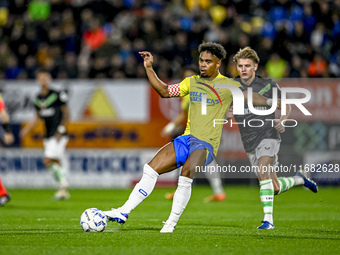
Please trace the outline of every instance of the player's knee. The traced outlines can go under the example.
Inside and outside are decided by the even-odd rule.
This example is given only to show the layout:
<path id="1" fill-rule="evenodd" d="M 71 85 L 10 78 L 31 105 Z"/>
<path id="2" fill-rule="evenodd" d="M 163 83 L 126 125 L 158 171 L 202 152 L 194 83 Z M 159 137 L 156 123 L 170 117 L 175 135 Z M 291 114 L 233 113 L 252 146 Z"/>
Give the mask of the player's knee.
<path id="1" fill-rule="evenodd" d="M 279 194 L 280 190 L 280 187 L 278 183 L 274 180 L 273 180 L 274 194 L 275 195 Z"/>
<path id="2" fill-rule="evenodd" d="M 51 165 L 53 163 L 59 163 L 59 161 L 54 159 L 48 158 L 44 158 L 43 164 L 44 162 L 45 167 Z"/>
<path id="3" fill-rule="evenodd" d="M 47 166 L 51 164 L 53 162 L 52 159 L 48 158 L 44 158 L 44 165 Z"/>
<path id="4" fill-rule="evenodd" d="M 280 186 L 278 180 L 275 178 L 271 179 L 273 180 L 274 196 L 275 195 L 279 194 L 280 190 Z"/>

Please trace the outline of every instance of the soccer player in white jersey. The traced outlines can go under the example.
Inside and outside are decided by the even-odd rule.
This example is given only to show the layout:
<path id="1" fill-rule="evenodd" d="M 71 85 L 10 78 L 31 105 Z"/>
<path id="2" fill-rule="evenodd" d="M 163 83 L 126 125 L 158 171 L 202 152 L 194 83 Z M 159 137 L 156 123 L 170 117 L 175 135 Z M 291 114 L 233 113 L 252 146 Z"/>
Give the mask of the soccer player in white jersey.
<path id="1" fill-rule="evenodd" d="M 245 109 L 246 114 L 242 115 L 234 115 L 236 122 L 241 123 L 245 123 L 245 125 L 238 125 L 240 130 L 242 141 L 251 165 L 257 167 L 257 175 L 260 187 L 260 198 L 263 206 L 264 218 L 258 229 L 274 229 L 273 214 L 273 208 L 274 196 L 286 191 L 294 186 L 300 185 L 304 185 L 314 192 L 318 190 L 317 185 L 312 180 L 308 179 L 303 171 L 299 172 L 294 176 L 277 178 L 276 171 L 268 171 L 278 165 L 278 155 L 281 139 L 279 134 L 284 132 L 285 128 L 281 123 L 288 118 L 292 109 L 289 104 L 286 108 L 286 115 L 282 115 L 276 123 L 274 127 L 265 119 L 275 119 L 275 112 L 269 115 L 262 116 L 251 113 L 248 109 L 247 103 Z M 256 75 L 256 71 L 260 60 L 256 52 L 248 46 L 239 50 L 233 59 L 237 66 L 237 70 L 240 75 L 236 78 L 246 90 L 251 88 L 254 92 L 269 98 L 273 98 L 273 88 L 277 88 L 279 98 L 281 97 L 280 88 L 277 83 L 270 79 L 261 77 Z M 259 120 L 264 124 L 260 127 L 248 126 L 249 121 L 254 119 Z M 228 111 L 228 118 L 233 116 L 229 114 L 232 111 Z M 267 106 L 260 106 L 267 109 Z"/>
<path id="2" fill-rule="evenodd" d="M 63 91 L 59 92 L 48 87 L 52 79 L 50 73 L 44 70 L 38 70 L 36 78 L 38 83 L 40 84 L 41 90 L 40 94 L 35 98 L 34 105 L 36 109 L 36 117 L 19 133 L 22 138 L 30 132 L 40 121 L 44 121 L 46 131 L 45 138 L 43 142 L 44 148 L 44 165 L 50 172 L 59 185 L 58 189 L 54 196 L 56 200 L 68 199 L 70 196 L 68 190 L 68 183 L 66 177 L 66 172 L 63 166 L 62 162 L 65 156 L 65 151 L 68 141 L 68 137 L 65 126 L 69 118 L 69 112 L 66 104 L 68 100 L 68 95 Z"/>
<path id="3" fill-rule="evenodd" d="M 144 165 L 143 174 L 141 179 L 134 188 L 125 204 L 117 209 L 113 209 L 108 211 L 104 211 L 109 221 L 115 221 L 121 224 L 125 223 L 130 212 L 140 204 L 153 190 L 159 175 L 174 170 L 182 165 L 182 170 L 178 180 L 178 186 L 175 193 L 173 201 L 170 215 L 160 232 L 165 233 L 173 232 L 182 213 L 186 207 L 191 195 L 192 182 L 196 172 L 197 167 L 202 167 L 210 163 L 214 158 L 217 153 L 220 141 L 222 129 L 222 125 L 213 126 L 214 119 L 224 119 L 226 113 L 233 99 L 232 92 L 226 88 L 213 89 L 216 84 L 227 84 L 231 86 L 235 89 L 242 88 L 239 83 L 220 74 L 219 69 L 222 60 L 226 57 L 226 53 L 222 45 L 216 43 L 204 42 L 198 47 L 199 55 L 199 65 L 200 75 L 196 75 L 185 79 L 178 84 L 168 85 L 159 79 L 152 67 L 153 61 L 153 57 L 151 53 L 146 51 L 139 52 L 144 60 L 144 66 L 150 83 L 162 98 L 176 97 L 190 95 L 190 109 L 186 129 L 183 135 L 178 137 L 160 149 L 151 161 Z M 266 105 L 268 101 L 266 97 L 253 93 L 253 100 L 256 105 Z M 206 97 L 206 105 L 208 109 L 208 114 L 201 114 L 202 110 L 201 99 Z M 244 94 L 247 99 L 247 93 Z"/>

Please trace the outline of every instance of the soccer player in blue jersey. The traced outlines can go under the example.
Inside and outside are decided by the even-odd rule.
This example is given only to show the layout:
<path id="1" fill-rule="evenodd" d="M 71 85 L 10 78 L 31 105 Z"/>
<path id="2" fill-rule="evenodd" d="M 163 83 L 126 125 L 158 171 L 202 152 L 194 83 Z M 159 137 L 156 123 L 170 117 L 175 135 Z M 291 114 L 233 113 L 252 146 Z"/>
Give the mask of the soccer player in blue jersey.
<path id="1" fill-rule="evenodd" d="M 273 128 L 271 121 L 265 121 L 269 119 L 275 119 L 275 112 L 269 115 L 262 116 L 251 113 L 248 109 L 247 103 L 245 106 L 245 115 L 234 115 L 236 122 L 240 123 L 239 128 L 243 144 L 249 159 L 252 166 L 256 166 L 257 172 L 256 171 L 260 186 L 260 198 L 262 203 L 264 214 L 264 219 L 258 229 L 274 229 L 273 216 L 273 206 L 274 196 L 286 191 L 294 186 L 300 185 L 304 185 L 314 192 L 318 190 L 317 185 L 312 180 L 308 179 L 303 171 L 299 172 L 294 176 L 291 177 L 277 178 L 276 171 L 268 171 L 278 165 L 278 155 L 281 139 L 279 134 L 284 132 L 286 128 L 282 125 L 282 121 L 287 120 L 292 109 L 288 104 L 286 108 L 286 115 L 282 115 Z M 273 98 L 273 88 L 277 88 L 279 98 L 281 97 L 280 88 L 277 83 L 270 79 L 261 77 L 256 75 L 256 71 L 260 60 L 256 52 L 248 46 L 239 50 L 233 59 L 236 64 L 239 75 L 236 79 L 246 89 L 252 88 L 254 92 L 269 98 Z M 260 120 L 263 125 L 259 127 L 249 126 L 249 120 Z M 229 110 L 227 117 L 232 117 Z M 267 109 L 267 106 L 259 106 Z"/>
<path id="2" fill-rule="evenodd" d="M 222 45 L 216 43 L 206 42 L 199 45 L 199 68 L 200 74 L 186 78 L 181 82 L 177 84 L 168 85 L 159 79 L 153 68 L 153 57 L 151 53 L 146 51 L 139 52 L 144 60 L 144 66 L 150 83 L 162 98 L 177 97 L 182 97 L 190 94 L 190 109 L 186 129 L 183 135 L 178 137 L 160 149 L 151 161 L 144 165 L 143 174 L 141 179 L 134 188 L 125 204 L 117 209 L 114 209 L 104 212 L 109 220 L 124 224 L 128 217 L 129 213 L 141 203 L 153 190 L 159 175 L 174 170 L 182 165 L 182 170 L 178 180 L 178 186 L 175 192 L 171 212 L 160 233 L 169 233 L 174 231 L 175 227 L 190 198 L 193 179 L 195 175 L 197 167 L 202 167 L 208 165 L 214 158 L 217 153 L 220 141 L 222 129 L 222 125 L 213 126 L 214 119 L 224 119 L 226 113 L 233 99 L 232 92 L 226 88 L 213 89 L 216 84 L 228 84 L 236 89 L 242 87 L 239 83 L 220 74 L 219 69 L 223 60 L 227 55 Z M 253 93 L 253 102 L 257 105 L 266 105 L 268 101 L 266 97 Z M 201 101 L 205 96 L 208 110 L 208 114 L 202 114 L 202 106 Z M 247 93 L 244 94 L 247 99 Z"/>

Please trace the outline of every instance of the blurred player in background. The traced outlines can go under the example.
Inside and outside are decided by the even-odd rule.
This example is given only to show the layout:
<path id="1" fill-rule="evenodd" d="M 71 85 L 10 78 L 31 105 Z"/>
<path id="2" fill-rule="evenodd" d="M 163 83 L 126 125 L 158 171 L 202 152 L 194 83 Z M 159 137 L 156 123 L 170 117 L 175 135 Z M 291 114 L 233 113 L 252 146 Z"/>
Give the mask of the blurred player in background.
<path id="1" fill-rule="evenodd" d="M 68 190 L 68 183 L 66 177 L 66 172 L 62 164 L 68 139 L 68 138 L 65 126 L 69 118 L 69 112 L 66 104 L 68 100 L 68 96 L 65 91 L 59 92 L 49 88 L 49 85 L 51 81 L 51 76 L 46 70 L 41 70 L 37 72 L 37 81 L 40 85 L 41 89 L 41 93 L 35 99 L 34 103 L 36 110 L 36 116 L 20 133 L 21 138 L 28 134 L 42 119 L 45 125 L 46 131 L 45 138 L 43 142 L 44 148 L 44 162 L 45 166 L 50 172 L 59 185 L 59 188 L 55 195 L 56 200 L 68 199 L 70 196 Z"/>
<path id="2" fill-rule="evenodd" d="M 161 133 L 162 136 L 170 137 L 174 139 L 179 135 L 182 134 L 185 128 L 182 124 L 187 121 L 189 110 L 190 100 L 190 96 L 188 95 L 182 98 L 181 106 L 181 110 L 175 119 L 167 124 L 163 129 Z M 226 195 L 224 191 L 220 174 L 218 171 L 211 172 L 207 171 L 205 175 L 209 182 L 214 194 L 204 199 L 204 202 L 219 201 L 223 201 L 226 199 Z M 190 77 L 197 74 L 196 73 L 193 68 L 188 67 L 184 69 L 182 78 Z M 165 199 L 172 200 L 175 192 L 165 193 Z M 209 165 L 217 165 L 215 158 Z"/>
<path id="3" fill-rule="evenodd" d="M 182 82 L 175 84 L 169 86 L 159 79 L 153 68 L 153 57 L 151 53 L 146 51 L 140 53 L 144 60 L 144 66 L 150 83 L 162 98 L 166 98 L 183 96 L 194 94 L 193 99 L 190 98 L 190 109 L 186 129 L 183 135 L 178 137 L 161 148 L 150 162 L 144 165 L 143 174 L 141 180 L 135 186 L 128 199 L 122 207 L 103 212 L 107 215 L 108 220 L 124 224 L 128 218 L 128 214 L 140 204 L 152 192 L 160 174 L 166 173 L 183 166 L 178 181 L 178 186 L 174 196 L 170 215 L 160 232 L 165 233 L 173 232 L 181 215 L 186 207 L 190 199 L 193 179 L 197 173 L 197 168 L 201 169 L 211 163 L 217 153 L 220 142 L 222 130 L 222 125 L 213 126 L 214 119 L 223 119 L 233 99 L 231 91 L 225 88 L 218 89 L 218 93 L 212 86 L 216 84 L 228 84 L 236 90 L 240 89 L 242 91 L 241 85 L 237 82 L 224 76 L 219 73 L 219 68 L 227 55 L 222 45 L 215 43 L 205 42 L 199 45 L 199 65 L 200 75 L 185 78 Z M 212 93 L 209 92 L 209 102 L 207 99 L 207 107 L 209 107 L 209 114 L 202 114 L 201 99 L 208 95 L 200 92 L 209 89 Z M 256 105 L 266 105 L 268 101 L 265 97 L 253 93 L 253 100 Z M 219 100 L 210 97 L 216 96 Z M 247 99 L 247 93 L 243 94 Z"/>
<path id="4" fill-rule="evenodd" d="M 12 144 L 14 142 L 14 138 L 9 122 L 10 120 L 3 100 L 0 93 L 0 114 L 4 131 L 4 135 L 3 140 L 6 145 Z M 2 182 L 1 177 L 0 178 L 0 206 L 4 206 L 9 201 L 11 197 Z"/>
<path id="5" fill-rule="evenodd" d="M 245 125 L 238 125 L 241 135 L 242 141 L 250 162 L 252 166 L 257 166 L 257 175 L 260 187 L 260 198 L 262 203 L 264 214 L 264 219 L 258 229 L 274 229 L 273 216 L 273 206 L 274 196 L 286 191 L 294 186 L 300 185 L 304 185 L 314 192 L 318 190 L 317 185 L 312 181 L 308 179 L 303 171 L 299 172 L 294 176 L 277 178 L 276 171 L 267 171 L 272 167 L 278 166 L 278 155 L 281 139 L 279 134 L 284 132 L 286 128 L 282 125 L 282 121 L 288 119 L 291 111 L 291 105 L 286 105 L 286 115 L 282 115 L 280 119 L 275 122 L 274 128 L 271 121 L 266 121 L 266 119 L 275 119 L 275 112 L 269 115 L 262 116 L 253 114 L 249 111 L 247 103 L 245 105 L 245 115 L 234 115 L 236 122 L 241 123 L 248 123 L 248 121 L 253 119 L 262 120 L 264 126 L 258 127 L 252 127 Z M 277 83 L 270 79 L 261 77 L 256 75 L 256 71 L 260 60 L 256 52 L 249 47 L 246 47 L 239 50 L 233 59 L 237 66 L 239 76 L 235 79 L 240 82 L 245 89 L 252 88 L 254 92 L 269 98 L 273 98 L 273 88 L 278 88 L 278 98 L 281 98 L 281 90 Z M 232 113 L 229 109 L 227 116 L 231 119 Z"/>

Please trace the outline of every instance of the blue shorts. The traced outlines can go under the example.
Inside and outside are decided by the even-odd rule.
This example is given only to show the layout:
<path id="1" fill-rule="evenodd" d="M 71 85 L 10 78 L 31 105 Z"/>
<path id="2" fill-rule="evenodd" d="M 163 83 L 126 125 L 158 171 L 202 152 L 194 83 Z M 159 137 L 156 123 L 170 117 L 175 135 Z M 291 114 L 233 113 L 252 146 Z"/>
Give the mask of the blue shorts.
<path id="1" fill-rule="evenodd" d="M 206 149 L 207 151 L 207 155 L 205 163 L 205 166 L 212 162 L 214 158 L 213 150 L 213 146 L 210 144 L 204 141 L 200 140 L 195 137 L 191 135 L 183 135 L 185 136 L 180 136 L 174 139 L 173 139 L 176 158 L 177 167 L 179 167 L 183 165 L 193 151 L 201 149 Z"/>

